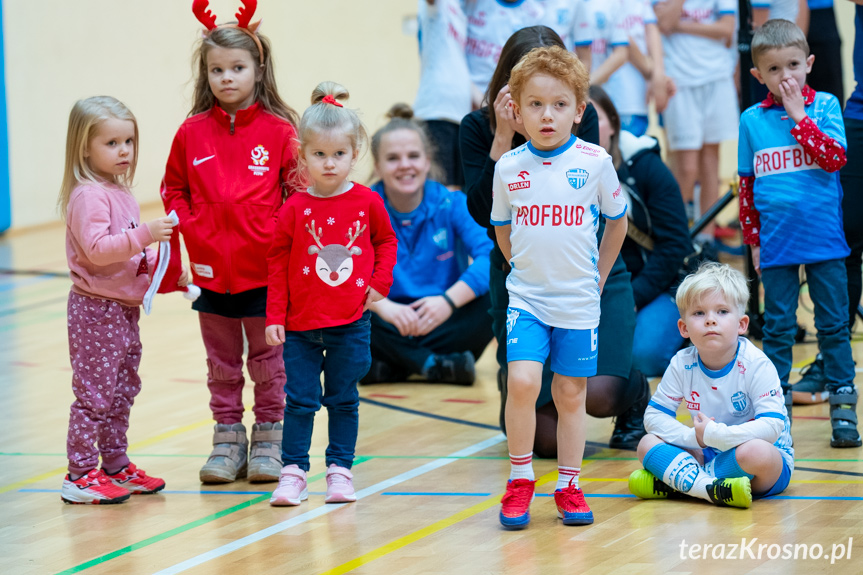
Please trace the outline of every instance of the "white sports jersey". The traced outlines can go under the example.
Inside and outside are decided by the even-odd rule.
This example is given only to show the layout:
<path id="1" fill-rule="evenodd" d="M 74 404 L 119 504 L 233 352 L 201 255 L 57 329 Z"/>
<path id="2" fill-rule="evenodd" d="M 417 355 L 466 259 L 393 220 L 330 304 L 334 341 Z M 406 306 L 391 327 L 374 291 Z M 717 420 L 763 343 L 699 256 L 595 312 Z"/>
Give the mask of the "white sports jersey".
<path id="1" fill-rule="evenodd" d="M 572 136 L 569 141 L 557 149 L 546 152 L 538 150 L 529 142 L 503 155 L 495 166 L 491 223 L 496 226 L 511 225 L 512 269 L 507 280 L 511 307 L 526 310 L 548 326 L 570 329 L 592 329 L 598 325 L 600 310 L 597 237 L 600 213 L 611 220 L 624 216 L 626 205 L 610 156 L 603 149 Z"/>
<path id="2" fill-rule="evenodd" d="M 467 41 L 467 18 L 463 9 L 464 0 L 438 0 L 431 6 L 424 0 L 418 0 L 418 13 L 421 73 L 419 86 L 414 106 L 414 112 L 417 117 L 427 120 L 447 120 L 457 123 L 472 110 L 471 101 L 470 78 L 468 70 L 465 49 Z"/>
<path id="3" fill-rule="evenodd" d="M 799 4 L 798 0 L 752 0 L 752 9 L 759 8 L 769 9 L 768 19 L 785 19 L 796 23 L 796 19 L 799 11 Z"/>
<path id="4" fill-rule="evenodd" d="M 686 348 L 675 354 L 645 412 L 645 428 L 665 441 L 683 447 L 699 449 L 694 430 L 676 420 L 676 412 L 680 403 L 685 402 L 691 415 L 699 412 L 716 419 L 705 427 L 703 440 L 706 445 L 722 451 L 727 451 L 746 441 L 758 438 L 772 441 L 792 470 L 794 466 L 792 441 L 782 388 L 776 369 L 764 353 L 745 338 L 740 337 L 737 355 L 725 368 L 714 372 L 702 365 L 695 347 Z"/>
<path id="5" fill-rule="evenodd" d="M 541 0 L 544 10 L 543 24 L 555 30 L 561 38 L 568 50 L 573 51 L 576 45 L 586 45 L 591 44 L 593 37 L 593 32 L 588 19 L 587 0 Z"/>
<path id="6" fill-rule="evenodd" d="M 591 70 L 595 71 L 607 59 L 614 47 L 628 44 L 628 39 L 624 16 L 622 12 L 622 7 L 623 0 L 582 0 L 586 7 L 587 17 L 591 27 L 593 40 L 591 46 Z"/>
<path id="7" fill-rule="evenodd" d="M 674 80 L 678 86 L 702 86 L 716 80 L 730 78 L 734 70 L 734 63 L 730 55 L 730 50 L 723 41 L 696 35 L 675 32 L 668 36 L 663 35 L 663 45 L 666 74 Z M 738 0 L 685 0 L 681 20 L 709 24 L 715 23 L 722 17 L 728 15 L 736 16 Z M 652 0 L 653 6 L 661 0 Z M 736 51 L 736 47 L 732 42 L 732 48 Z"/>
<path id="8" fill-rule="evenodd" d="M 468 21 L 467 61 L 472 83 L 482 92 L 485 92 L 496 67 L 503 45 L 514 32 L 522 28 L 545 23 L 545 12 L 541 0 L 524 0 L 511 4 L 493 0 L 475 0 L 466 6 Z"/>
<path id="9" fill-rule="evenodd" d="M 644 77 L 631 63 L 627 62 L 610 77 L 603 87 L 611 98 L 619 114 L 624 115 L 648 115 L 647 94 L 647 84 Z M 632 38 L 642 52 L 647 55 L 647 44 L 645 30 L 646 24 L 656 24 L 656 18 L 649 0 L 624 0 L 621 7 L 623 18 L 623 25 L 628 36 Z"/>

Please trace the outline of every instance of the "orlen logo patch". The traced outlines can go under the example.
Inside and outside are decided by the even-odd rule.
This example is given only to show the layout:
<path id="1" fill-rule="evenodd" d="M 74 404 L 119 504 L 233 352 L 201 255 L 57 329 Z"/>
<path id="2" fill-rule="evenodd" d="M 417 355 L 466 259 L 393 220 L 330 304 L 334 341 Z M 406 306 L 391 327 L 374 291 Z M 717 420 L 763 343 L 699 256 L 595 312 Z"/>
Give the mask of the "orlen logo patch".
<path id="1" fill-rule="evenodd" d="M 508 189 L 511 191 L 521 189 L 525 189 L 530 188 L 530 180 L 526 181 L 519 181 L 508 184 Z"/>
<path id="2" fill-rule="evenodd" d="M 701 396 L 697 391 L 691 391 L 690 393 L 691 401 L 687 401 L 687 409 L 695 411 L 700 411 L 700 403 L 695 400 Z"/>
<path id="3" fill-rule="evenodd" d="M 251 151 L 251 160 L 253 165 L 248 166 L 249 170 L 253 172 L 254 175 L 263 176 L 270 168 L 265 166 L 269 159 L 269 152 L 265 149 L 263 145 L 258 145 Z"/>

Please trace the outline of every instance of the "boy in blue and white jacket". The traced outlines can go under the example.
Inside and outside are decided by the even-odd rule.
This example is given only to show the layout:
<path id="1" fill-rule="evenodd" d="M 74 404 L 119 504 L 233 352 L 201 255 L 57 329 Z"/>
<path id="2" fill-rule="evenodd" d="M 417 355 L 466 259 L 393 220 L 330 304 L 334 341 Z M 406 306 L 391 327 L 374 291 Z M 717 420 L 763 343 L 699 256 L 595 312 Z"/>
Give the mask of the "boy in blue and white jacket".
<path id="1" fill-rule="evenodd" d="M 740 216 L 745 242 L 751 246 L 754 266 L 760 270 L 765 296 L 763 351 L 775 364 L 786 395 L 786 406 L 790 405 L 789 377 L 794 339 L 797 330 L 796 313 L 798 302 L 800 265 L 805 265 L 809 293 L 814 305 L 818 342 L 824 360 L 825 388 L 831 394 L 832 447 L 857 447 L 863 443 L 857 430 L 855 373 L 848 328 L 847 274 L 844 261 L 850 252 L 843 229 L 842 192 L 838 171 L 846 162 L 846 141 L 840 104 L 832 94 L 812 90 L 804 83 L 814 61 L 802 30 L 786 20 L 770 20 L 752 38 L 753 75 L 770 90 L 766 100 L 747 109 L 741 117 L 738 154 L 740 184 Z"/>

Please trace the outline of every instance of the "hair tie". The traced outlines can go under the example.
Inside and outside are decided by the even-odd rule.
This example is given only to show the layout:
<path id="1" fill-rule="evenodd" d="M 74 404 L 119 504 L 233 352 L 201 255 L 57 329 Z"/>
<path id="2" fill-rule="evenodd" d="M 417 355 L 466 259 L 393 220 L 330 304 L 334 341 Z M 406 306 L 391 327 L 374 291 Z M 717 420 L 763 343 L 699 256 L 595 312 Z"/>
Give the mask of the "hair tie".
<path id="1" fill-rule="evenodd" d="M 322 103 L 330 104 L 341 108 L 343 105 L 335 99 L 333 95 L 329 94 L 322 99 Z"/>
<path id="2" fill-rule="evenodd" d="M 241 0 L 243 5 L 235 15 L 238 21 L 238 24 L 225 24 L 220 27 L 229 28 L 236 28 L 248 35 L 255 43 L 259 51 L 259 56 L 260 64 L 264 65 L 264 53 L 262 44 L 256 33 L 261 21 L 250 24 L 251 19 L 257 7 L 257 0 Z M 192 10 L 198 20 L 205 26 L 206 30 L 204 33 L 205 38 L 214 30 L 219 27 L 216 23 L 216 17 L 208 8 L 209 0 L 193 0 Z"/>

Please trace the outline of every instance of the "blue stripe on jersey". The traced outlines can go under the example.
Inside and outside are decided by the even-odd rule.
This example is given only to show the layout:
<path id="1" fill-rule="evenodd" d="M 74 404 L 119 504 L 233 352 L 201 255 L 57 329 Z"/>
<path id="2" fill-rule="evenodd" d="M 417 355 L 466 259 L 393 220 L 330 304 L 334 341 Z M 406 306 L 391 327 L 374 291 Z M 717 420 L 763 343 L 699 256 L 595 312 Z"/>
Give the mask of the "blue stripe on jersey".
<path id="1" fill-rule="evenodd" d="M 673 411 L 651 400 L 649 402 L 649 406 L 654 408 L 672 417 L 676 417 L 676 413 Z"/>
<path id="2" fill-rule="evenodd" d="M 509 225 L 511 224 L 511 220 L 503 221 L 498 221 L 491 219 L 493 220 L 490 220 L 491 225 L 496 226 L 502 226 Z"/>
<path id="3" fill-rule="evenodd" d="M 758 419 L 764 417 L 776 418 L 777 419 L 784 420 L 785 416 L 779 413 L 775 412 L 764 412 L 766 413 L 757 414 L 754 419 Z"/>
<path id="4" fill-rule="evenodd" d="M 738 345 L 733 359 L 720 370 L 711 370 L 704 365 L 701 360 L 700 355 L 698 357 L 698 364 L 702 372 L 711 379 L 718 379 L 728 375 L 736 363 L 740 348 L 740 342 L 738 339 Z"/>
<path id="5" fill-rule="evenodd" d="M 544 158 L 549 158 L 557 156 L 565 152 L 575 144 L 576 136 L 571 134 L 568 141 L 555 149 L 547 151 L 540 150 L 534 147 L 531 141 L 527 141 L 527 148 L 535 155 Z"/>
<path id="6" fill-rule="evenodd" d="M 606 219 L 615 220 L 619 219 L 625 215 L 627 207 L 625 205 L 623 210 L 619 215 L 615 216 L 611 216 L 604 214 L 603 214 Z"/>

